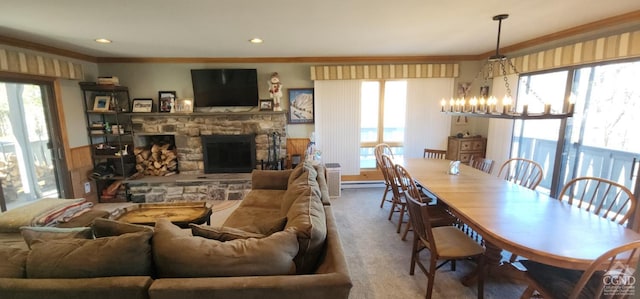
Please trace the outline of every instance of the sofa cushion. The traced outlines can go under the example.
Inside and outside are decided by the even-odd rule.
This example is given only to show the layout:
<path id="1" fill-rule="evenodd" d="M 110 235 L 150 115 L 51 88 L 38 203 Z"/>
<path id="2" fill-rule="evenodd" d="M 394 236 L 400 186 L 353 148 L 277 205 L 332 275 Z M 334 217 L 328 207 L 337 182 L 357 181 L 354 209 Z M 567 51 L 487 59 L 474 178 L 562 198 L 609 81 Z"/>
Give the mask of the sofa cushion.
<path id="1" fill-rule="evenodd" d="M 94 237 L 93 233 L 90 227 L 66 228 L 44 227 L 21 227 L 20 231 L 29 249 L 33 243 L 59 239 L 93 239 Z"/>
<path id="2" fill-rule="evenodd" d="M 143 232 L 153 232 L 153 227 L 150 226 L 133 224 L 119 221 L 101 218 L 96 218 L 91 225 L 91 227 L 96 238 L 99 238 L 113 236 L 118 236 L 126 233 Z"/>
<path id="3" fill-rule="evenodd" d="M 286 190 L 288 184 L 288 180 L 290 175 L 293 170 L 254 170 L 252 173 L 252 189 L 278 190 Z"/>
<path id="4" fill-rule="evenodd" d="M 315 169 L 309 161 L 305 161 L 305 162 L 299 165 L 296 169 L 301 169 L 302 171 L 292 173 L 290 178 L 288 187 L 283 196 L 281 205 L 280 210 L 283 215 L 287 215 L 290 207 L 300 194 L 310 191 L 309 186 L 313 185 L 317 186 L 317 173 Z M 319 195 L 319 187 L 317 190 Z"/>
<path id="5" fill-rule="evenodd" d="M 192 236 L 190 230 L 183 230 L 165 219 L 157 219 L 153 240 L 153 254 L 158 276 L 163 278 L 172 277 L 250 276 L 261 275 L 280 275 L 296 273 L 293 258 L 298 251 L 298 244 L 295 233 L 291 230 L 276 233 L 270 236 L 260 239 L 253 238 L 245 239 L 238 239 L 225 242 Z"/>
<path id="6" fill-rule="evenodd" d="M 23 278 L 26 276 L 25 273 L 26 261 L 29 251 L 25 249 L 16 248 L 8 247 L 0 247 L 0 267 L 0 277 L 5 278 Z"/>
<path id="7" fill-rule="evenodd" d="M 197 236 L 203 237 L 208 239 L 212 239 L 224 242 L 237 239 L 258 238 L 263 238 L 267 236 L 263 234 L 253 233 L 230 227 L 214 227 L 202 225 L 194 224 L 190 224 L 192 235 Z"/>
<path id="8" fill-rule="evenodd" d="M 27 259 L 26 268 L 27 278 L 81 278 L 115 276 L 147 276 L 151 274 L 151 248 L 150 239 L 153 234 L 148 231 L 143 232 L 129 233 L 118 236 L 101 238 L 91 240 L 77 239 L 61 239 L 35 243 Z"/>
<path id="9" fill-rule="evenodd" d="M 281 214 L 279 209 L 271 209 L 248 206 L 243 203 L 233 212 L 223 224 L 222 226 L 235 228 L 250 232 L 268 235 L 272 234 L 274 232 L 283 230 L 286 223 L 286 217 Z"/>
<path id="10" fill-rule="evenodd" d="M 321 193 L 316 179 L 317 173 L 311 162 L 304 162 L 304 172 L 290 184 L 301 186 L 301 192 L 291 204 L 286 213 L 288 221 L 284 229 L 295 228 L 297 234 L 299 246 L 299 250 L 298 254 L 294 260 L 296 264 L 298 274 L 303 274 L 310 273 L 315 269 L 322 251 L 327 234 L 326 221 L 323 205 L 321 199 Z M 283 208 L 286 203 L 283 200 Z"/>

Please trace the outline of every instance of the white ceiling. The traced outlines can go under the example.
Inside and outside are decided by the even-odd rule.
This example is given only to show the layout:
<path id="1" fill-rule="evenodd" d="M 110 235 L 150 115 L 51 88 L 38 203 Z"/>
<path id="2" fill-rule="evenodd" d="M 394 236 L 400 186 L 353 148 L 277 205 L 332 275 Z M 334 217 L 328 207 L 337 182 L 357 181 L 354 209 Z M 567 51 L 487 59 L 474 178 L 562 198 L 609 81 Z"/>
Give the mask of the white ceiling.
<path id="1" fill-rule="evenodd" d="M 327 0 L 323 1 L 293 0 L 252 1 L 248 0 L 110 0 L 106 1 L 84 0 L 2 0 L 0 7 L 0 35 L 43 44 L 96 57 L 213 57 L 217 58 L 248 57 L 421 56 L 478 55 L 495 49 L 498 23 L 491 19 L 495 14 L 507 13 L 511 16 L 503 22 L 501 46 L 508 46 L 592 22 L 640 10 L 640 0 L 538 0 L 534 1 L 508 0 L 463 1 L 459 0 Z M 97 44 L 93 40 L 102 37 L 113 40 L 113 44 Z M 259 37 L 265 40 L 264 44 L 254 45 L 247 41 L 253 37 Z"/>

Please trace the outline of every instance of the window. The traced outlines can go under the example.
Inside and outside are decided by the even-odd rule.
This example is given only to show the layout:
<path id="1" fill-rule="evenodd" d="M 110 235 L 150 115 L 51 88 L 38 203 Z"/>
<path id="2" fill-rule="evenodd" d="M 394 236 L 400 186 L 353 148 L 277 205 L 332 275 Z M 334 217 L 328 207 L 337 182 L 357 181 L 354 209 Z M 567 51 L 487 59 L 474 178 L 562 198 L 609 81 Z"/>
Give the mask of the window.
<path id="1" fill-rule="evenodd" d="M 360 168 L 375 168 L 375 163 L 374 146 L 380 143 L 386 143 L 390 145 L 396 157 L 402 157 L 404 150 L 404 143 L 406 116 L 407 92 L 407 81 L 364 81 L 361 85 L 361 106 L 360 143 Z"/>
<path id="2" fill-rule="evenodd" d="M 634 190 L 635 180 L 632 170 L 640 152 L 640 143 L 635 136 L 636 119 L 640 112 L 640 88 L 636 82 L 640 72 L 640 62 L 616 62 L 607 64 L 570 68 L 566 70 L 521 76 L 519 85 L 518 100 L 519 106 L 526 102 L 530 107 L 539 106 L 534 110 L 541 111 L 541 99 L 549 103 L 558 110 L 567 105 L 569 99 L 575 103 L 574 117 L 564 120 L 543 120 L 515 121 L 511 157 L 522 157 L 534 160 L 541 164 L 545 170 L 544 178 L 540 186 L 554 196 L 565 183 L 574 177 L 591 176 L 605 178 L 621 183 Z M 541 93 L 537 95 L 533 91 Z"/>

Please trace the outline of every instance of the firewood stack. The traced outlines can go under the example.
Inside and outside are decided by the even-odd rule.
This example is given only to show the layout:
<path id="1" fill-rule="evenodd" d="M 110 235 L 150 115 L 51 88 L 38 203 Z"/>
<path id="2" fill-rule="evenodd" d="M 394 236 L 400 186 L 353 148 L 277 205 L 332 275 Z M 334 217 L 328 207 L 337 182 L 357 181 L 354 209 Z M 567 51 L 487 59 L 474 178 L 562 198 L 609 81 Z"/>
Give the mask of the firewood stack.
<path id="1" fill-rule="evenodd" d="M 142 147 L 135 147 L 134 152 L 136 159 L 136 169 L 138 173 L 151 176 L 166 176 L 176 174 L 178 169 L 177 162 L 177 156 L 175 150 L 170 148 L 170 144 L 153 144 L 150 148 Z"/>

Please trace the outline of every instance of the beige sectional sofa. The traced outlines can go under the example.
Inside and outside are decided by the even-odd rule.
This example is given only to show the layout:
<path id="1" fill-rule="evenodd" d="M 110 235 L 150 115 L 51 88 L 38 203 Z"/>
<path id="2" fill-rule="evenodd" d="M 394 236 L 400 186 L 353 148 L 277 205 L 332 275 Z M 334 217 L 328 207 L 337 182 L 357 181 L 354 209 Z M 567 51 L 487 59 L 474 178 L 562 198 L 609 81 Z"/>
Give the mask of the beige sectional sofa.
<path id="1" fill-rule="evenodd" d="M 253 188 L 220 229 L 195 224 L 190 231 L 177 228 L 168 221 L 159 221 L 152 233 L 148 228 L 122 224 L 100 219 L 94 229 L 101 238 L 90 240 L 66 239 L 42 242 L 35 237 L 30 252 L 12 248 L 0 248 L 0 259 L 10 261 L 0 266 L 0 294 L 5 298 L 225 298 L 348 298 L 351 287 L 350 277 L 329 200 L 324 167 L 303 163 L 293 170 L 279 171 L 254 171 L 252 180 Z M 95 254 L 82 264 L 95 265 L 92 269 L 81 269 L 73 255 L 66 254 L 65 250 L 76 252 L 88 245 Z M 125 257 L 122 253 L 132 243 L 136 243 L 138 256 Z M 135 275 L 122 274 L 132 268 L 136 269 Z M 44 255 L 51 249 L 58 253 L 51 256 Z M 108 271 L 110 275 L 100 276 L 100 270 Z M 114 264 L 132 265 L 117 268 Z"/>

